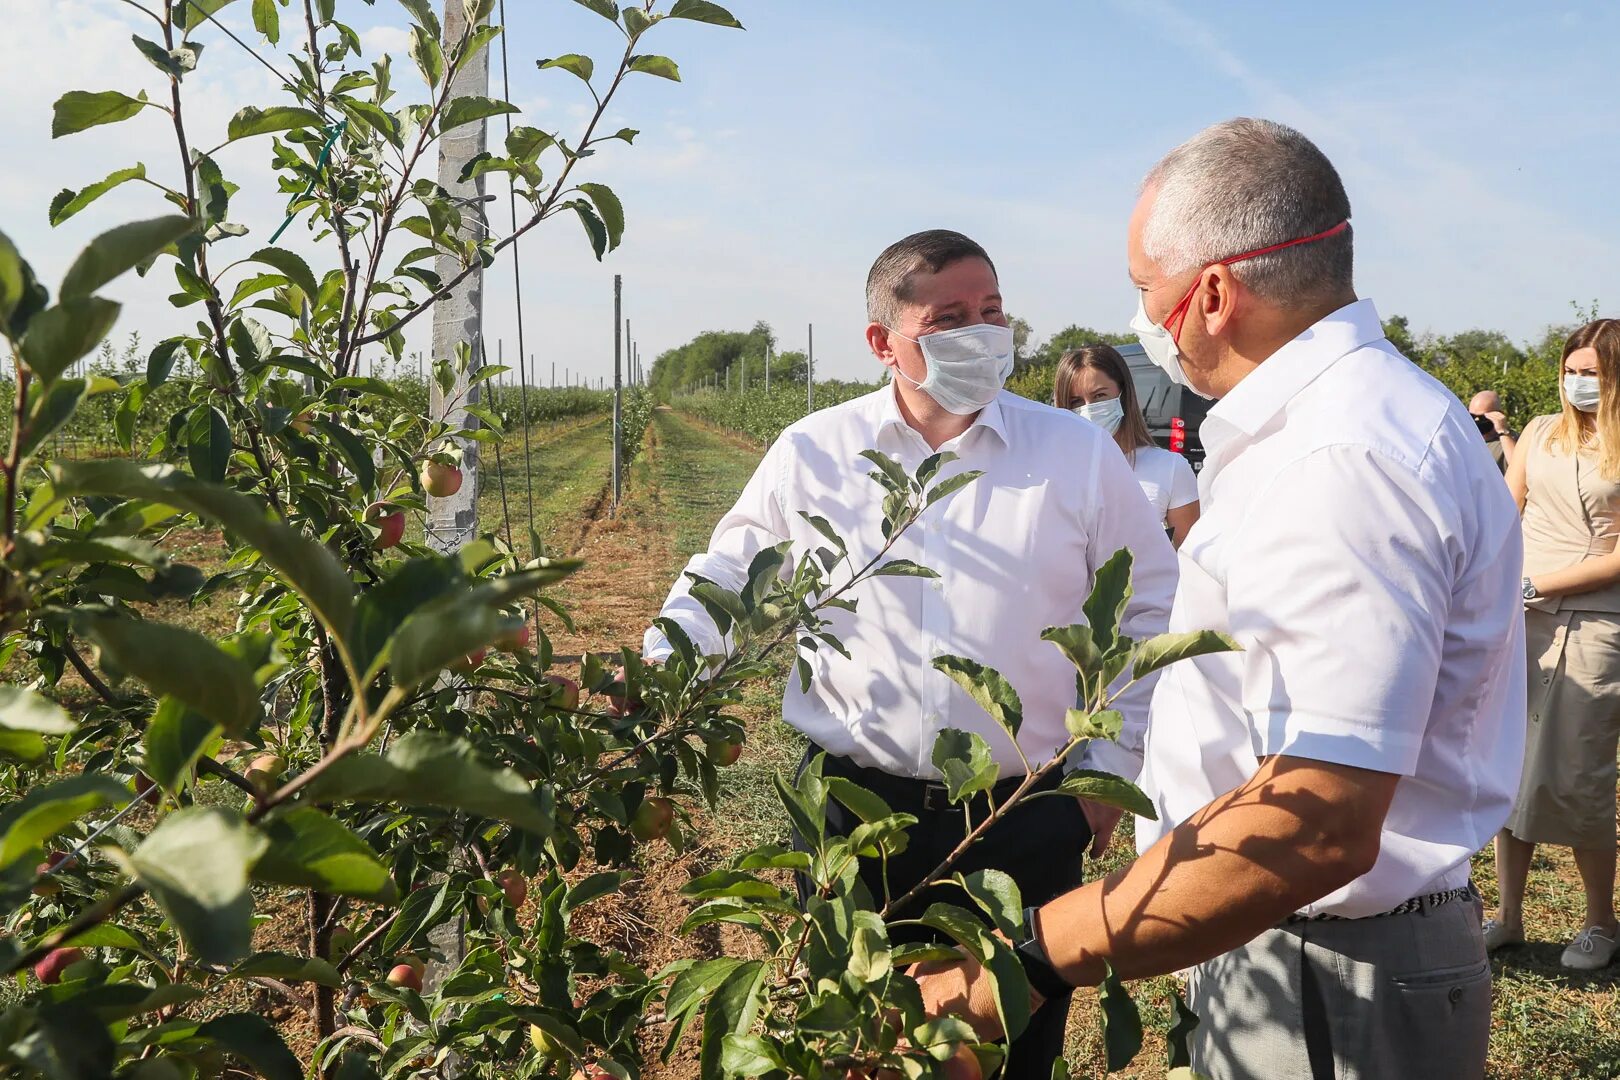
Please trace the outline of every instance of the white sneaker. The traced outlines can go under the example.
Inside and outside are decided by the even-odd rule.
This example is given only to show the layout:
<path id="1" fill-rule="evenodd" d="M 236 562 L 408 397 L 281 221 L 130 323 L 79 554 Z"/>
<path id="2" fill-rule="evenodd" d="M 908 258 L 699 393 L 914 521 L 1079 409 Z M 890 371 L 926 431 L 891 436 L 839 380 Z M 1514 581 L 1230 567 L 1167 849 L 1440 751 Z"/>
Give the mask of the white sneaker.
<path id="1" fill-rule="evenodd" d="M 1562 966 L 1569 969 L 1588 971 L 1601 969 L 1609 964 L 1620 945 L 1620 935 L 1610 935 L 1593 926 L 1588 926 L 1580 931 L 1563 953 L 1561 959 Z"/>
<path id="2" fill-rule="evenodd" d="M 1485 920 L 1482 928 L 1487 951 L 1492 952 L 1504 947 L 1524 943 L 1523 929 L 1512 929 L 1495 919 Z"/>

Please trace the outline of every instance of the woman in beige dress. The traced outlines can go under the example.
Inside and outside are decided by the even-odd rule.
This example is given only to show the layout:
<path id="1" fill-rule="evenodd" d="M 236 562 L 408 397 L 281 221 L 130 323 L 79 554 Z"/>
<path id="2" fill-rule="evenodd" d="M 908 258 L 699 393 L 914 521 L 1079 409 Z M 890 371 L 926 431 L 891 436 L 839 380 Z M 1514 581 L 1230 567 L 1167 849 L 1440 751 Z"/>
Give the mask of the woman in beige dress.
<path id="1" fill-rule="evenodd" d="M 1522 512 L 1525 562 L 1526 635 L 1529 667 L 1526 759 L 1516 805 L 1495 844 L 1501 902 L 1498 918 L 1486 924 L 1486 942 L 1492 948 L 1524 941 L 1523 900 L 1532 853 L 1537 842 L 1571 846 L 1586 893 L 1585 924 L 1561 956 L 1564 967 L 1592 971 L 1609 963 L 1620 940 L 1615 912 L 1617 739 L 1620 735 L 1620 529 L 1620 320 L 1602 319 L 1583 326 L 1568 339 L 1563 351 L 1562 414 L 1537 418 L 1524 430 L 1506 477 Z"/>

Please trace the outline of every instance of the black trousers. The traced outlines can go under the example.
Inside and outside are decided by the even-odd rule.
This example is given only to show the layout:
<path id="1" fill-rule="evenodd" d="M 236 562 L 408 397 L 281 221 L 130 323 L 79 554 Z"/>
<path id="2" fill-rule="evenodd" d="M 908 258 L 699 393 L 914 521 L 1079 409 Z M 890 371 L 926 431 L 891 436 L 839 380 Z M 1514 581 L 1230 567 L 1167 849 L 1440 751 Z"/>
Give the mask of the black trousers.
<path id="1" fill-rule="evenodd" d="M 1013 808 L 965 853 L 953 869 L 964 874 L 994 868 L 1011 875 L 1026 906 L 1042 904 L 1082 884 L 1082 858 L 1093 836 L 1077 799 L 1048 795 Z M 890 896 L 907 892 L 954 850 L 966 834 L 962 809 L 948 805 L 941 785 L 895 776 L 828 754 L 822 770 L 825 776 L 843 776 L 883 797 L 893 811 L 914 814 L 919 823 L 910 830 L 908 849 L 887 861 Z M 1010 1080 L 1050 1080 L 1053 1062 L 1062 1054 L 1070 997 L 1048 1000 L 1032 1017 L 1027 1030 L 1012 1043 L 1002 1076 Z M 951 903 L 976 914 L 982 914 L 972 899 L 956 886 L 934 886 L 891 916 L 896 919 L 915 918 L 931 903 Z M 827 809 L 828 835 L 846 836 L 862 821 L 832 798 Z M 862 859 L 859 877 L 878 904 L 884 897 L 882 863 L 877 859 Z M 944 936 L 926 927 L 906 926 L 891 932 L 892 944 L 948 941 Z M 971 801 L 974 823 L 983 821 L 990 803 L 982 794 Z M 1019 781 L 1003 782 L 994 794 L 1000 802 Z M 813 745 L 807 751 L 800 770 L 821 750 Z M 804 838 L 795 833 L 793 843 L 798 850 L 808 850 Z M 809 884 L 801 877 L 799 885 L 802 902 Z M 1056 774 L 1042 786 L 1057 786 Z"/>

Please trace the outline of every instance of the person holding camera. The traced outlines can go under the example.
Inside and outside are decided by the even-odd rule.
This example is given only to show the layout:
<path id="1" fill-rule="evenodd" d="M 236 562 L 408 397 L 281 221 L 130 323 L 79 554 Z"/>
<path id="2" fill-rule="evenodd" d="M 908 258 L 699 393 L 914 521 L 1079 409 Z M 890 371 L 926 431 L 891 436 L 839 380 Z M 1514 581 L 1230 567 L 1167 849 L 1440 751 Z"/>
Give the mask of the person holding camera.
<path id="1" fill-rule="evenodd" d="M 1516 448 L 1517 436 L 1509 426 L 1498 393 L 1487 388 L 1475 394 L 1469 403 L 1469 411 L 1487 444 L 1499 470 L 1505 474 Z"/>

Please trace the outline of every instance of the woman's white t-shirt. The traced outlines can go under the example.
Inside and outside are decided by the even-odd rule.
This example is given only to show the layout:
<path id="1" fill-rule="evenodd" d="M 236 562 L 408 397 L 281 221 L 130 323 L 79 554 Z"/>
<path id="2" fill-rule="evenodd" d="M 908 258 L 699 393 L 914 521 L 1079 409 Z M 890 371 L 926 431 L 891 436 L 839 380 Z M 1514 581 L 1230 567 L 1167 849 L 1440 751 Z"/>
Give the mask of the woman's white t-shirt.
<path id="1" fill-rule="evenodd" d="M 1199 497 L 1197 479 L 1190 465 L 1183 456 L 1156 446 L 1136 448 L 1133 466 L 1136 479 L 1161 522 L 1165 521 L 1168 511 L 1198 501 Z"/>

